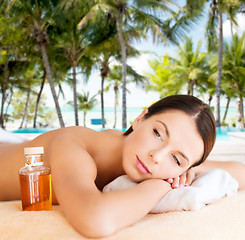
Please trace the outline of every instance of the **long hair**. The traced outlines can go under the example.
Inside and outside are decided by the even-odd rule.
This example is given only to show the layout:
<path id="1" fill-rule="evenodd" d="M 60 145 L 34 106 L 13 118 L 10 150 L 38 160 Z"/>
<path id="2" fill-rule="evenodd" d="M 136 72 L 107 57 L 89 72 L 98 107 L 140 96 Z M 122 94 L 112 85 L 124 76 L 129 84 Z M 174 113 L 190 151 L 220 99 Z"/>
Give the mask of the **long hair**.
<path id="1" fill-rule="evenodd" d="M 164 98 L 158 101 L 151 105 L 148 109 L 148 113 L 146 113 L 144 117 L 146 119 L 154 115 L 159 114 L 165 112 L 169 110 L 179 110 L 184 112 L 190 116 L 194 118 L 199 133 L 203 141 L 204 145 L 204 152 L 202 158 L 191 167 L 197 166 L 204 162 L 211 151 L 214 145 L 216 138 L 216 129 L 215 120 L 213 114 L 208 105 L 204 103 L 199 99 L 193 96 L 187 95 L 173 95 Z M 130 134 L 133 131 L 132 126 L 124 133 L 125 136 Z"/>

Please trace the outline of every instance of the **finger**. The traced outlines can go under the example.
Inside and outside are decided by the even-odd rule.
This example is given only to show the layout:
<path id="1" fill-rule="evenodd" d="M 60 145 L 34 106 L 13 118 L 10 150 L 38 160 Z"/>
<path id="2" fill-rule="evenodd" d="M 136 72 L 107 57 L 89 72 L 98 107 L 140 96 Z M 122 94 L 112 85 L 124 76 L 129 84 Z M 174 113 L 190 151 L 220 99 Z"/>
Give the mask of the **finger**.
<path id="1" fill-rule="evenodd" d="M 179 187 L 184 187 L 186 183 L 186 173 L 184 173 L 180 176 L 179 181 Z"/>
<path id="2" fill-rule="evenodd" d="M 177 177 L 173 179 L 172 188 L 178 188 L 179 186 L 179 177 Z"/>
<path id="3" fill-rule="evenodd" d="M 191 185 L 195 177 L 195 171 L 191 169 L 187 172 L 186 177 L 186 181 L 185 185 L 187 186 Z"/>
<path id="4" fill-rule="evenodd" d="M 173 178 L 170 178 L 166 180 L 168 183 L 172 184 L 173 182 Z"/>

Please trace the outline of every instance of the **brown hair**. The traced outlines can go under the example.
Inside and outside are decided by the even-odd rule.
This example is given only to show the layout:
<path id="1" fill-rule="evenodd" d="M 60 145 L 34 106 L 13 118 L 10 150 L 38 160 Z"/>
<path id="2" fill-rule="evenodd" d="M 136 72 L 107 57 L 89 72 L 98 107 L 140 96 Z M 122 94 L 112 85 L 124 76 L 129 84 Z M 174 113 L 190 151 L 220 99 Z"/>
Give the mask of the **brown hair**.
<path id="1" fill-rule="evenodd" d="M 204 145 L 204 152 L 202 158 L 193 165 L 191 166 L 193 167 L 197 166 L 204 162 L 211 151 L 214 145 L 216 137 L 216 129 L 215 120 L 213 114 L 208 105 L 204 103 L 199 99 L 193 96 L 187 95 L 173 95 L 164 98 L 151 105 L 148 109 L 148 113 L 146 113 L 144 117 L 146 119 L 154 115 L 159 114 L 165 112 L 169 110 L 179 110 L 184 112 L 190 116 L 194 118 L 199 133 L 203 141 Z M 132 126 L 123 134 L 128 135 L 133 131 Z"/>

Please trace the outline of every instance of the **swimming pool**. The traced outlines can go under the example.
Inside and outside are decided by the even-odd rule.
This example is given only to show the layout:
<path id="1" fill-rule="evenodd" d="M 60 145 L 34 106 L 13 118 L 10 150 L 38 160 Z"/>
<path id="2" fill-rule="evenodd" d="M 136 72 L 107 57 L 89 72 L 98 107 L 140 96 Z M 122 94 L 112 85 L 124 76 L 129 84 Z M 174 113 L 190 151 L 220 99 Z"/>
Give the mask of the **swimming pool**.
<path id="1" fill-rule="evenodd" d="M 230 127 L 220 127 L 218 128 L 217 129 L 217 141 L 228 141 L 230 138 L 228 134 L 228 132 L 238 132 L 240 131 L 245 132 L 245 129 L 241 129 Z M 49 131 L 54 130 L 54 128 L 22 128 L 24 129 L 20 129 L 12 131 L 14 133 L 21 133 L 28 134 L 35 133 L 35 134 L 48 132 Z M 104 130 L 102 129 L 95 129 L 98 130 Z M 119 130 L 118 128 L 117 130 Z"/>
<path id="2" fill-rule="evenodd" d="M 20 129 L 12 131 L 10 132 L 15 133 L 28 134 L 35 133 L 35 134 L 48 132 L 49 131 L 54 130 L 54 128 L 24 128 Z"/>
<path id="3" fill-rule="evenodd" d="M 228 132 L 245 132 L 245 129 L 240 129 L 233 127 L 217 127 L 216 130 L 217 134 L 216 137 L 217 141 L 226 141 L 230 140 L 230 135 L 229 137 Z"/>

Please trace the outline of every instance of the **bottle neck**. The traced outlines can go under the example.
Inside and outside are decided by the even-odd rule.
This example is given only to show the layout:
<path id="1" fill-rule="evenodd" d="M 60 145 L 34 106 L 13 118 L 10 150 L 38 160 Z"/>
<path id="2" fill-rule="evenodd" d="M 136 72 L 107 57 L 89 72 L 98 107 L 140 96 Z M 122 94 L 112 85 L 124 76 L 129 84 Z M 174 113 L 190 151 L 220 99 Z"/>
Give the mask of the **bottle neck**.
<path id="1" fill-rule="evenodd" d="M 24 165 L 29 166 L 38 166 L 43 165 L 43 162 L 42 155 L 25 155 L 26 159 L 26 164 Z"/>

